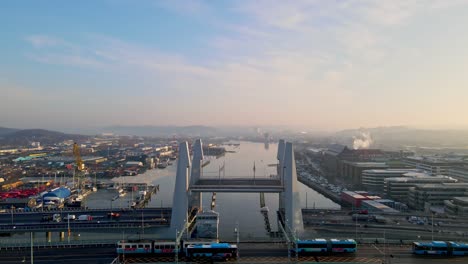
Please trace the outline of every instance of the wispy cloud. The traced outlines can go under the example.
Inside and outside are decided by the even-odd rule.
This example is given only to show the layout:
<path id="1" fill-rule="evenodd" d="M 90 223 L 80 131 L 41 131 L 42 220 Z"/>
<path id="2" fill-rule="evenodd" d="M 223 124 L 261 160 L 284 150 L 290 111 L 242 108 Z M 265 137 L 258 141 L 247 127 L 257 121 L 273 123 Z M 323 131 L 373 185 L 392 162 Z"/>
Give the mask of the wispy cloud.
<path id="1" fill-rule="evenodd" d="M 281 122 L 287 123 L 320 122 L 335 125 L 329 119 L 323 118 L 318 121 L 311 114 L 304 117 L 304 113 L 317 113 L 328 107 L 328 101 L 336 111 L 328 114 L 338 118 L 340 113 L 345 116 L 363 113 L 364 106 L 356 106 L 356 101 L 370 104 L 374 101 L 362 99 L 386 85 L 386 80 L 376 75 L 377 69 L 382 70 L 394 54 L 394 42 L 396 37 L 403 44 L 407 39 L 398 36 L 398 32 L 408 30 L 414 21 L 424 15 L 433 14 L 468 3 L 465 1 L 360 1 L 356 0 L 342 1 L 309 1 L 305 0 L 287 1 L 246 1 L 231 1 L 227 10 L 218 10 L 208 2 L 196 1 L 156 1 L 156 6 L 182 14 L 206 19 L 213 22 L 216 33 L 205 39 L 204 46 L 196 47 L 203 53 L 199 57 L 183 50 L 165 50 L 120 38 L 103 35 L 79 35 L 80 43 L 50 35 L 33 35 L 25 38 L 35 48 L 28 52 L 28 57 L 41 63 L 74 66 L 99 71 L 104 71 L 127 76 L 137 85 L 141 83 L 141 79 L 167 90 L 176 91 L 188 96 L 187 105 L 195 98 L 217 98 L 211 103 L 221 112 L 233 117 L 227 121 L 213 113 L 212 106 L 198 106 L 194 122 L 209 119 L 225 122 L 242 123 L 246 116 L 236 115 L 237 111 L 259 114 L 258 118 L 269 124 Z M 269 111 L 261 110 L 261 105 L 282 105 Z M 228 11 L 230 16 L 241 19 L 225 19 L 222 14 Z M 401 99 L 388 97 L 388 105 Z M 149 96 L 138 100 L 148 102 L 152 100 Z M 383 92 L 392 95 L 391 87 Z M 295 118 L 296 114 L 307 119 Z"/>

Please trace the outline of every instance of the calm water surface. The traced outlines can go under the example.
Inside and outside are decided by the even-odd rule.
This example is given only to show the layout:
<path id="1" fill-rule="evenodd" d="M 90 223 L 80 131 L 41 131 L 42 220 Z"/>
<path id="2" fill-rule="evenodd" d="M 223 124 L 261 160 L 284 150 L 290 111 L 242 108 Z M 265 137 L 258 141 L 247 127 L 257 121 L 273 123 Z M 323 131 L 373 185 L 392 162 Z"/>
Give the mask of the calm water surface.
<path id="1" fill-rule="evenodd" d="M 255 162 L 255 178 L 268 178 L 276 173 L 276 168 L 268 165 L 276 163 L 277 144 L 270 144 L 267 149 L 263 143 L 241 142 L 240 147 L 226 146 L 227 149 L 236 153 L 228 153 L 224 156 L 217 159 L 213 157 L 204 158 L 210 161 L 209 165 L 203 168 L 203 178 L 211 178 L 254 177 L 253 167 Z M 215 210 L 220 213 L 220 238 L 231 238 L 237 221 L 243 237 L 268 237 L 265 230 L 263 216 L 260 212 L 260 193 L 217 193 Z M 171 166 L 163 170 L 159 169 L 150 170 L 141 175 L 117 178 L 113 181 L 136 182 L 144 182 L 160 186 L 160 192 L 150 201 L 150 206 L 157 207 L 162 206 L 172 206 L 173 193 L 175 184 L 176 162 Z M 327 208 L 339 208 L 339 205 L 301 183 L 298 183 L 301 196 L 301 204 L 304 209 L 307 203 L 308 207 Z M 273 230 L 277 230 L 276 215 L 278 208 L 278 194 L 265 194 L 266 205 L 269 209 L 269 217 Z M 203 193 L 203 204 L 205 208 L 209 209 L 212 193 Z M 129 206 L 125 199 L 131 199 L 128 194 L 127 197 L 118 202 L 124 206 Z M 225 172 L 219 173 L 219 167 L 225 166 Z"/>

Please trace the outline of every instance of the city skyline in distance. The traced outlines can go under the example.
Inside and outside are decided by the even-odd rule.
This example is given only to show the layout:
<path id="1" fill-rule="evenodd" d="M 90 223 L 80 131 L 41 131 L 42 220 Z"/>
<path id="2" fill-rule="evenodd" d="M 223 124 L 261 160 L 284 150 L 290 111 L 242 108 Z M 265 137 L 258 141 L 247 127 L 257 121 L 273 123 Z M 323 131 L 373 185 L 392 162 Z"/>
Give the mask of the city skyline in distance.
<path id="1" fill-rule="evenodd" d="M 4 3 L 0 15 L 0 22 L 9 26 L 1 36 L 0 63 L 0 126 L 17 128 L 47 128 L 70 131 L 91 127 L 114 126 L 170 125 L 243 126 L 278 126 L 333 131 L 349 128 L 400 125 L 427 128 L 444 128 L 466 129 L 468 106 L 464 101 L 468 96 L 466 66 L 468 39 L 464 27 L 468 22 L 466 1 L 394 1 L 390 2 L 360 1 L 327 2 L 297 1 L 271 4 L 267 1 L 210 2 L 206 1 L 177 1 L 135 2 L 122 0 L 85 3 L 46 2 L 42 3 Z"/>

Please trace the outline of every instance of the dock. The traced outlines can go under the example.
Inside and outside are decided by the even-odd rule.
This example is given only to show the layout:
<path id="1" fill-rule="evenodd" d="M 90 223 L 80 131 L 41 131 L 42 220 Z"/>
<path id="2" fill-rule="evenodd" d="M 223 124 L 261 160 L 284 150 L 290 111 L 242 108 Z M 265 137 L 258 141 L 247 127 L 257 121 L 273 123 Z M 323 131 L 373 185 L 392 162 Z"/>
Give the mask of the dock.
<path id="1" fill-rule="evenodd" d="M 159 185 L 155 185 L 157 186 L 147 186 L 147 187 L 145 195 L 141 196 L 138 197 L 137 200 L 133 206 L 133 208 L 140 209 L 145 207 L 151 199 L 152 195 L 157 193 L 159 190 Z"/>

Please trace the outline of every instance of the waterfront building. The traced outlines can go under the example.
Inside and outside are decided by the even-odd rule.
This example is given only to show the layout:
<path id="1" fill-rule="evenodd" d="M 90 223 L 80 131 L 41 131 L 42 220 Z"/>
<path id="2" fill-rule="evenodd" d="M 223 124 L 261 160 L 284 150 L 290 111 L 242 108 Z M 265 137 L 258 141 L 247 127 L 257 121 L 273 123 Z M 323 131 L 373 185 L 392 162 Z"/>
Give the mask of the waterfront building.
<path id="1" fill-rule="evenodd" d="M 362 185 L 366 190 L 371 191 L 382 193 L 384 192 L 384 180 L 387 178 L 397 177 L 401 177 L 405 174 L 409 172 L 420 172 L 416 169 L 372 169 L 368 170 L 362 170 Z"/>
<path id="2" fill-rule="evenodd" d="M 429 157 L 413 156 L 411 157 L 407 157 L 403 159 L 403 162 L 409 166 L 411 166 L 426 172 L 431 175 L 449 175 L 449 168 L 459 166 L 464 164 L 462 160 L 458 158 L 459 159 L 452 159 L 441 157 Z"/>
<path id="3" fill-rule="evenodd" d="M 410 188 L 408 195 L 409 206 L 415 209 L 421 210 L 425 208 L 427 209 L 431 206 L 444 206 L 444 200 L 449 200 L 455 197 L 468 195 L 468 183 L 440 183 L 438 184 L 419 184 L 415 186 Z"/>
<path id="4" fill-rule="evenodd" d="M 362 187 L 362 173 L 364 170 L 375 169 L 384 169 L 389 168 L 387 164 L 383 162 L 354 162 L 346 161 L 342 163 L 341 170 L 341 174 L 345 180 L 345 181 L 350 183 L 354 185 L 356 187 Z"/>
<path id="5" fill-rule="evenodd" d="M 454 197 L 450 200 L 445 200 L 444 202 L 445 208 L 445 212 L 452 215 L 461 216 L 468 216 L 468 194 L 467 196 L 459 197 Z"/>
<path id="6" fill-rule="evenodd" d="M 334 144 L 329 146 L 327 150 L 324 152 L 323 163 L 323 167 L 325 171 L 325 175 L 332 181 L 337 177 L 344 178 L 345 181 L 349 181 L 348 180 L 343 173 L 343 168 L 344 162 L 363 162 L 380 161 L 385 160 L 388 158 L 384 152 L 378 149 L 350 149 L 346 146 L 338 144 Z"/>
<path id="7" fill-rule="evenodd" d="M 458 181 L 450 177 L 441 175 L 435 176 L 430 176 L 425 173 L 410 172 L 403 175 L 403 177 L 387 178 L 384 181 L 384 192 L 387 197 L 393 199 L 406 203 L 408 202 L 408 194 L 411 187 L 414 187 L 419 184 L 444 183 L 454 183 Z"/>

